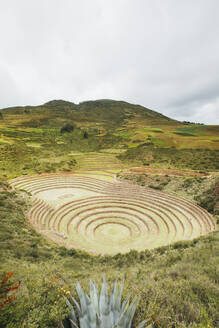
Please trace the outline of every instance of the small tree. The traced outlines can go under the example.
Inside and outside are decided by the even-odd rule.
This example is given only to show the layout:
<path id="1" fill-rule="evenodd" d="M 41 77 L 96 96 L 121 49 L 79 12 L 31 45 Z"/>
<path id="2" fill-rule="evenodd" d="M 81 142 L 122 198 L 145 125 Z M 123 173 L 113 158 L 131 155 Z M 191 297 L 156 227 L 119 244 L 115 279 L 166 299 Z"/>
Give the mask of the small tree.
<path id="1" fill-rule="evenodd" d="M 61 128 L 60 133 L 62 134 L 68 132 L 66 133 L 70 133 L 73 132 L 74 128 L 75 127 L 71 124 L 68 123 L 66 124 Z"/>

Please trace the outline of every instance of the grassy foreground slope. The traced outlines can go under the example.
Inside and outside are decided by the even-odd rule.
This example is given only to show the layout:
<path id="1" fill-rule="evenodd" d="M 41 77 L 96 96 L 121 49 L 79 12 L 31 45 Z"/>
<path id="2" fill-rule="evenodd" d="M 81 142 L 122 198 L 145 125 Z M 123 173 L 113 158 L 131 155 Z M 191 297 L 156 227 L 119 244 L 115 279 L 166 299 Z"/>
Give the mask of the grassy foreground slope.
<path id="1" fill-rule="evenodd" d="M 0 215 L 0 251 L 1 271 L 14 272 L 14 283 L 20 281 L 20 287 L 15 294 L 16 299 L 7 306 L 4 311 L 0 311 L 0 317 L 1 327 L 41 327 L 59 327 L 60 320 L 64 318 L 67 312 L 61 287 L 75 295 L 74 282 L 79 281 L 88 289 L 89 278 L 95 279 L 100 286 L 101 275 L 105 273 L 111 286 L 114 279 L 123 280 L 125 285 L 124 296 L 129 293 L 140 296 L 140 301 L 136 315 L 135 322 L 153 317 L 160 321 L 160 327 L 217 327 L 219 318 L 218 314 L 219 298 L 218 284 L 219 280 L 218 264 L 219 242 L 219 233 L 215 232 L 208 236 L 188 242 L 180 242 L 151 251 L 144 251 L 140 252 L 132 251 L 125 255 L 119 254 L 113 257 L 99 256 L 94 257 L 82 252 L 74 250 L 67 250 L 49 241 L 35 231 L 29 224 L 25 216 L 28 206 L 28 200 L 23 193 L 16 193 L 9 190 L 6 182 L 1 184 L 2 191 L 0 195 L 1 208 Z"/>

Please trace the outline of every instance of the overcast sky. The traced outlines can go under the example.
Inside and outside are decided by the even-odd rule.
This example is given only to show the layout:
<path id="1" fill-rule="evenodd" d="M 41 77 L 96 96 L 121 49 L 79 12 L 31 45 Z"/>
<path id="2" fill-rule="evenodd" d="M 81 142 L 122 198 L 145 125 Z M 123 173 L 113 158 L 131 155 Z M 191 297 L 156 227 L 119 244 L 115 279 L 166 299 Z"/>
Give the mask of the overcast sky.
<path id="1" fill-rule="evenodd" d="M 143 105 L 178 120 L 186 120 L 211 124 L 219 124 L 219 0 L 61 0 L 9 0 L 0 2 L 0 108 L 18 105 L 38 105 L 54 99 L 63 99 L 77 103 L 85 100 L 109 98 Z"/>

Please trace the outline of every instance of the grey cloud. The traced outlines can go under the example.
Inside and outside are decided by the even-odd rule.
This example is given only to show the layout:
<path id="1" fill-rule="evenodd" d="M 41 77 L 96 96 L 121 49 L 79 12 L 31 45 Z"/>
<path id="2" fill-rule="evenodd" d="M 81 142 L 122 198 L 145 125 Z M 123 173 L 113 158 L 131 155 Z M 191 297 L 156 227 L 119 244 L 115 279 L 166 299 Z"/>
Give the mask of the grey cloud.
<path id="1" fill-rule="evenodd" d="M 122 99 L 141 104 L 175 118 L 186 120 L 199 120 L 219 123 L 218 95 L 219 75 L 219 44 L 218 40 L 219 22 L 218 18 L 219 4 L 218 0 L 186 0 L 182 1 L 168 0 L 115 0 L 109 1 L 95 0 L 91 1 L 87 0 L 76 1 L 40 0 L 36 2 L 25 0 L 9 0 L 1 4 L 0 21 L 1 51 L 0 56 L 1 67 L 6 70 L 11 82 L 2 86 L 0 93 L 0 107 L 5 107 L 5 102 L 11 105 L 39 104 L 48 100 L 61 98 L 75 102 L 91 99 L 104 98 Z"/>
<path id="2" fill-rule="evenodd" d="M 204 123 L 208 124 L 217 125 L 218 123 L 218 115 L 219 101 L 219 97 L 209 102 L 204 102 L 194 101 L 185 105 L 180 106 L 180 110 L 173 107 L 171 110 L 176 113 L 175 114 L 175 118 L 179 120 L 180 120 L 184 121 L 186 116 L 186 120 L 194 122 Z"/>
<path id="3" fill-rule="evenodd" d="M 20 97 L 20 92 L 19 88 L 14 81 L 13 77 L 10 73 L 8 69 L 0 64 L 0 86 L 1 100 L 0 98 L 1 103 L 1 107 L 8 107 L 12 105 L 15 106 L 22 100 Z"/>

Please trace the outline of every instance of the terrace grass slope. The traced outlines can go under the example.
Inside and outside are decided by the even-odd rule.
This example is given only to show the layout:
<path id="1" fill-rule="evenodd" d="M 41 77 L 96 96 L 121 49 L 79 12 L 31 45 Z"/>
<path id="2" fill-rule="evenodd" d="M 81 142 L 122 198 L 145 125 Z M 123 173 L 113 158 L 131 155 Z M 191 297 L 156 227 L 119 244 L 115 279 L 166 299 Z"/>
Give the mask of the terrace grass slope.
<path id="1" fill-rule="evenodd" d="M 95 254 L 109 254 L 126 253 L 133 249 L 140 251 L 170 244 L 177 241 L 188 240 L 207 234 L 215 229 L 215 224 L 211 215 L 205 210 L 187 200 L 155 190 L 138 186 L 127 182 L 118 181 L 112 173 L 106 173 L 85 172 L 81 171 L 73 174 L 46 174 L 16 178 L 11 181 L 12 188 L 24 190 L 32 194 L 33 203 L 28 215 L 29 219 L 36 228 L 58 243 L 68 248 L 77 248 Z"/>

